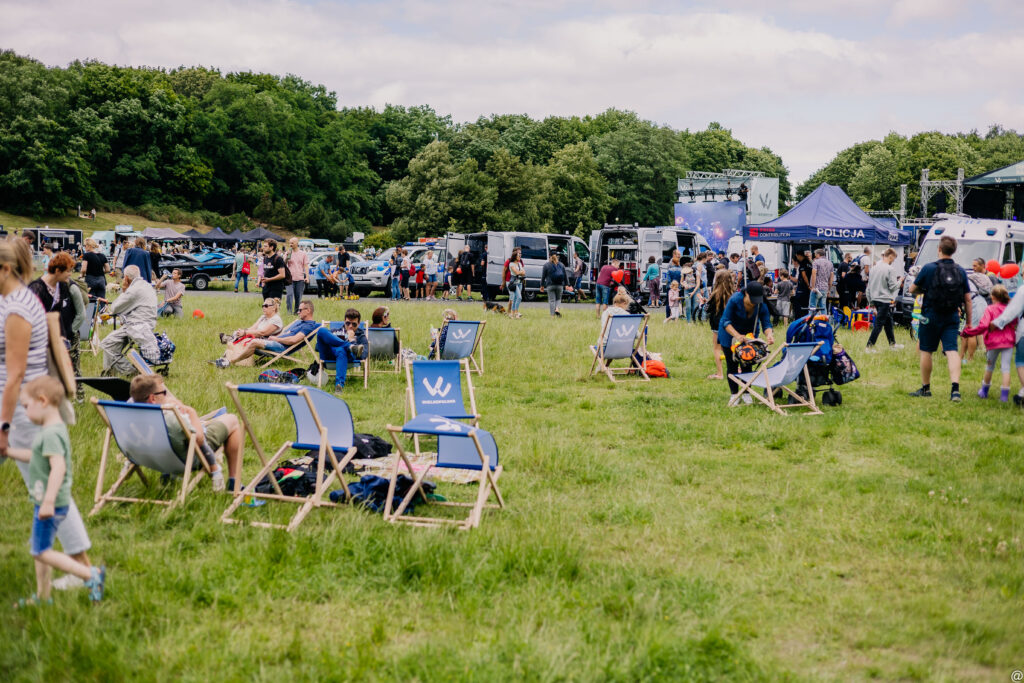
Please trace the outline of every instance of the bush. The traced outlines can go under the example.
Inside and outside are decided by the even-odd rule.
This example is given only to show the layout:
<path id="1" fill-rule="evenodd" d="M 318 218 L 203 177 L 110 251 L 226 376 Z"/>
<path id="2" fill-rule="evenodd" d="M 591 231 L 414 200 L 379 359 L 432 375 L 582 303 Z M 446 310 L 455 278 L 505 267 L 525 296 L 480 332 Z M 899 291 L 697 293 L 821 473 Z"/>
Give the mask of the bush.
<path id="1" fill-rule="evenodd" d="M 385 229 L 366 236 L 363 242 L 363 248 L 371 247 L 371 246 L 379 250 L 384 250 L 397 245 L 397 241 L 390 230 Z"/>

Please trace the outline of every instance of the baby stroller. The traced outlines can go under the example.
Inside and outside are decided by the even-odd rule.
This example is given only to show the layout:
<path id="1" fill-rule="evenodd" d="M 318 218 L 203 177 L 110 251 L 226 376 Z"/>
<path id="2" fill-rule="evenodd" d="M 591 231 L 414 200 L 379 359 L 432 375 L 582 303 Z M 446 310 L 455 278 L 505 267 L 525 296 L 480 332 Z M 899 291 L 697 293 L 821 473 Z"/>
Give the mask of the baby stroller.
<path id="1" fill-rule="evenodd" d="M 802 372 L 798 381 L 797 393 L 805 398 L 809 396 L 808 392 L 826 386 L 821 399 L 823 404 L 829 406 L 837 406 L 842 404 L 842 394 L 833 387 L 833 362 L 836 344 L 835 329 L 828 315 L 811 313 L 790 323 L 785 336 L 788 343 L 822 342 L 821 346 L 808 362 L 807 366 L 812 386 L 808 388 Z"/>

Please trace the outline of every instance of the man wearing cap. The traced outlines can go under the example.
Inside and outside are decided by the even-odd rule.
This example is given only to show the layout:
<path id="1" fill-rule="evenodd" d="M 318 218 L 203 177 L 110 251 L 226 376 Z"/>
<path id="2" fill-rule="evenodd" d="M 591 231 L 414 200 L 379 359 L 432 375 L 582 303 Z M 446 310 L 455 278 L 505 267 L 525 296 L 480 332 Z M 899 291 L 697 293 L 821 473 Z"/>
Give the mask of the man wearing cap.
<path id="1" fill-rule="evenodd" d="M 745 335 L 751 334 L 756 338 L 759 330 L 763 330 L 768 344 L 774 344 L 774 334 L 767 305 L 764 302 L 764 288 L 759 282 L 749 282 L 744 289 L 732 295 L 727 302 L 721 317 L 718 330 L 718 340 L 725 353 L 728 382 L 731 396 L 739 392 L 739 386 L 731 379 L 731 375 L 738 373 L 741 369 L 730 350 L 734 341 L 741 342 L 745 339 Z M 745 394 L 744 403 L 751 403 L 750 397 Z"/>

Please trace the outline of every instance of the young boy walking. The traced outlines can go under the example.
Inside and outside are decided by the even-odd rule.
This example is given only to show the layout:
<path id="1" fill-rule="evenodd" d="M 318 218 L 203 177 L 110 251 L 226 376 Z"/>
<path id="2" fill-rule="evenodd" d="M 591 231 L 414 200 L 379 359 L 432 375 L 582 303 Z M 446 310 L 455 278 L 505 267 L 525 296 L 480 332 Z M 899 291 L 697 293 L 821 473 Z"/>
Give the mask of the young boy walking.
<path id="1" fill-rule="evenodd" d="M 8 448 L 7 455 L 17 460 L 29 463 L 29 492 L 34 504 L 33 523 L 30 544 L 30 553 L 35 561 L 37 592 L 15 604 L 16 608 L 52 603 L 51 593 L 53 568 L 82 578 L 90 591 L 90 598 L 95 602 L 102 600 L 105 586 L 105 567 L 89 567 L 66 554 L 52 549 L 58 528 L 61 524 L 72 523 L 66 519 L 71 499 L 72 477 L 70 455 L 70 437 L 58 410 L 65 389 L 58 379 L 44 375 L 25 385 L 20 399 L 29 419 L 42 428 L 29 449 Z"/>

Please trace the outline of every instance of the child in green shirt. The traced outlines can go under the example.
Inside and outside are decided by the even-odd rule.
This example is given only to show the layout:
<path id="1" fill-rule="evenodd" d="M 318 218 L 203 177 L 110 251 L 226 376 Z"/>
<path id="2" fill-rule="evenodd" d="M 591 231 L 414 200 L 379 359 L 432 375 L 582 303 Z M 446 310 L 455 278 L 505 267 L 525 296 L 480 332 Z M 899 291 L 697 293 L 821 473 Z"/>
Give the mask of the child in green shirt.
<path id="1" fill-rule="evenodd" d="M 105 567 L 88 567 L 66 554 L 52 549 L 58 526 L 65 523 L 71 499 L 71 483 L 70 440 L 66 426 L 61 419 L 59 408 L 64 389 L 60 381 L 50 376 L 42 376 L 25 384 L 20 399 L 29 419 L 42 428 L 29 449 L 8 448 L 6 455 L 29 464 L 29 493 L 34 505 L 33 525 L 30 543 L 30 553 L 35 559 L 37 592 L 30 597 L 19 601 L 15 607 L 52 603 L 51 594 L 52 568 L 81 577 L 90 591 L 92 601 L 100 601 L 103 596 L 105 581 Z"/>

